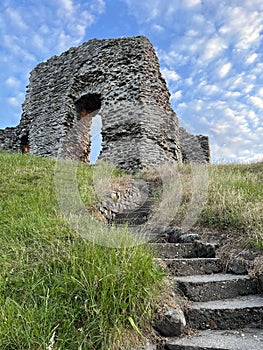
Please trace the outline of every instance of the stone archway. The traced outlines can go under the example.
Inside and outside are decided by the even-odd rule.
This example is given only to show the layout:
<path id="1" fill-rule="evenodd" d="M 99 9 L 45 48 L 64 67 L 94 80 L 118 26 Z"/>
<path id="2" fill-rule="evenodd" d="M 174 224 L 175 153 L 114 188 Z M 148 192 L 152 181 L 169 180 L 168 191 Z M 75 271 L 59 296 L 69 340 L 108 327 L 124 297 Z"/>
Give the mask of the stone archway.
<path id="1" fill-rule="evenodd" d="M 93 94 L 89 93 L 80 97 L 75 103 L 76 110 L 77 114 L 77 119 L 80 126 L 78 140 L 78 145 L 80 148 L 80 160 L 86 163 L 90 163 L 90 157 L 92 145 L 92 138 L 91 131 L 92 121 L 94 117 L 98 114 L 101 107 L 101 94 Z"/>

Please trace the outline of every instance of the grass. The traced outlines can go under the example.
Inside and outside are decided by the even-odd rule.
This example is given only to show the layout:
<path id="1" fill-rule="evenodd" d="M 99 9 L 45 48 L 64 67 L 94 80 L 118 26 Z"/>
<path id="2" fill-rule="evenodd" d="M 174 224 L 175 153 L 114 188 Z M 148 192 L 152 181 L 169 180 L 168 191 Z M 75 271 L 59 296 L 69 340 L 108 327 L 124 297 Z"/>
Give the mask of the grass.
<path id="1" fill-rule="evenodd" d="M 152 252 L 144 246 L 109 248 L 86 241 L 69 227 L 59 211 L 53 179 L 55 161 L 30 156 L 12 155 L 1 152 L 0 157 L 0 174 L 1 178 L 0 191 L 0 225 L 1 229 L 0 246 L 0 348 L 8 350 L 48 350 L 128 349 L 131 343 L 138 340 L 143 329 L 148 327 L 162 283 L 162 272 L 152 264 Z M 91 211 L 95 211 L 95 196 L 92 189 L 92 167 L 80 165 L 79 174 L 79 183 L 87 205 Z M 97 228 L 90 226 L 95 233 Z"/>
<path id="2" fill-rule="evenodd" d="M 222 231 L 226 230 L 230 230 L 234 236 L 239 237 L 245 244 L 249 244 L 254 248 L 263 250 L 263 162 L 248 164 L 233 164 L 207 165 L 208 185 L 204 190 L 207 195 L 206 201 L 200 214 L 197 219 L 196 226 L 207 228 L 214 228 Z M 182 194 L 180 206 L 174 224 L 180 225 L 191 203 L 192 195 L 192 167 L 189 165 L 182 165 L 178 169 L 182 186 Z"/>
<path id="3" fill-rule="evenodd" d="M 215 227 L 222 229 L 230 228 L 235 232 L 237 236 L 242 236 L 244 240 L 249 243 L 254 247 L 263 250 L 263 162 L 248 164 L 213 165 L 209 167 L 209 176 L 210 180 L 208 188 L 208 199 L 207 204 L 199 220 L 200 224 L 210 227 Z"/>

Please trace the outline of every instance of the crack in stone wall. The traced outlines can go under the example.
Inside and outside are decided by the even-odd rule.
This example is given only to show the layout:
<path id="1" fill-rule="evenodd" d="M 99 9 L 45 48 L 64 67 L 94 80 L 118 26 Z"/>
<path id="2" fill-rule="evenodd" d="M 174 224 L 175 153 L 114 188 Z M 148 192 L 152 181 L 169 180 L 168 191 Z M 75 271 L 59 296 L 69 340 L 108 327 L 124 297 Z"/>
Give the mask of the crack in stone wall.
<path id="1" fill-rule="evenodd" d="M 80 110 L 77 103 L 86 96 L 99 96 L 99 104 L 102 123 L 102 148 L 99 158 L 110 161 L 116 166 L 133 173 L 147 166 L 157 166 L 166 161 L 170 162 L 193 161 L 205 162 L 209 161 L 209 146 L 207 137 L 191 135 L 179 126 L 178 119 L 169 102 L 170 95 L 165 81 L 161 75 L 158 59 L 151 44 L 147 38 L 141 37 L 100 40 L 94 39 L 87 42 L 78 47 L 74 47 L 58 56 L 54 56 L 45 62 L 38 64 L 31 72 L 21 119 L 17 127 L 0 130 L 0 147 L 12 151 L 22 150 L 24 146 L 23 140 L 28 139 L 30 154 L 47 157 L 58 157 L 62 145 L 65 149 L 65 143 L 73 129 L 75 133 L 81 128 L 83 134 L 75 145 L 79 148 L 77 153 L 86 147 L 88 153 L 89 141 L 87 136 L 91 121 L 87 121 L 87 126 L 80 125 Z M 76 152 L 72 152 L 72 157 L 76 158 Z"/>

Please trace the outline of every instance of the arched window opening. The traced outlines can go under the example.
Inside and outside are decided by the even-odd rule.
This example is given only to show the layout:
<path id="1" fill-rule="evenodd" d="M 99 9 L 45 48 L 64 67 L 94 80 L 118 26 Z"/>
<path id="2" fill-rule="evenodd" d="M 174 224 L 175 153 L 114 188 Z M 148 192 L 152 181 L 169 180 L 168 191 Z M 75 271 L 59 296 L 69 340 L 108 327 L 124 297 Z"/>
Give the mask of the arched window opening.
<path id="1" fill-rule="evenodd" d="M 79 159 L 84 162 L 87 163 L 95 164 L 99 156 L 101 149 L 102 140 L 102 136 L 101 132 L 102 124 L 101 116 L 98 114 L 101 107 L 101 96 L 98 94 L 85 94 L 78 100 L 75 103 L 77 115 L 77 119 L 79 120 L 78 133 L 78 140 L 75 146 L 80 151 L 76 151 L 80 154 Z"/>

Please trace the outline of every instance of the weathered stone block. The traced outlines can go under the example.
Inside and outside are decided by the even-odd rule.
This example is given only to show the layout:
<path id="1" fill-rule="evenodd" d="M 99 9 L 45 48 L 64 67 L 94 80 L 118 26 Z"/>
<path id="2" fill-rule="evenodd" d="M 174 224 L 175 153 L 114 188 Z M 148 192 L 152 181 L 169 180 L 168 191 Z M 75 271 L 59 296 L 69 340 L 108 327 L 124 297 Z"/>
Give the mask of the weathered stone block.
<path id="1" fill-rule="evenodd" d="M 178 336 L 182 334 L 186 325 L 186 321 L 184 315 L 184 314 L 181 310 L 177 310 L 172 308 L 169 308 L 161 317 L 160 315 L 160 319 L 155 322 L 154 327 L 162 336 L 171 337 Z"/>

